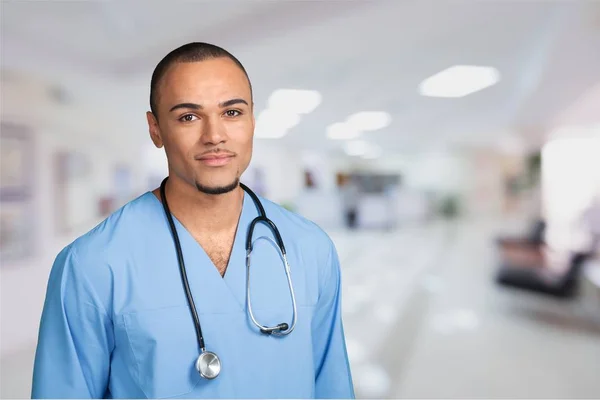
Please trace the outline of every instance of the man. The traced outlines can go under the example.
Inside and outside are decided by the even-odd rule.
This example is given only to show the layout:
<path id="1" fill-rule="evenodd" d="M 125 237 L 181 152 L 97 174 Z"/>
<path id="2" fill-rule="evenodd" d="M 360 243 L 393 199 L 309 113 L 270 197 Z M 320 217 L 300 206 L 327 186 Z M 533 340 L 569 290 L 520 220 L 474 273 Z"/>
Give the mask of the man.
<path id="1" fill-rule="evenodd" d="M 33 378 L 32 397 L 109 397 L 304 398 L 315 397 L 354 398 L 341 317 L 340 270 L 336 249 L 326 234 L 314 224 L 265 199 L 259 198 L 266 215 L 279 230 L 285 247 L 294 297 L 293 301 L 281 255 L 258 238 L 277 239 L 269 225 L 261 222 L 254 227 L 249 280 L 253 318 L 267 326 L 280 325 L 280 334 L 293 326 L 292 333 L 279 335 L 261 332 L 250 316 L 247 300 L 246 237 L 260 208 L 238 184 L 251 159 L 254 125 L 252 90 L 246 71 L 237 59 L 222 48 L 204 43 L 190 43 L 171 52 L 158 64 L 152 76 L 150 102 L 151 112 L 146 113 L 151 139 L 157 147 L 165 147 L 170 175 L 162 187 L 136 198 L 61 251 L 52 268 L 40 328 Z M 208 352 L 218 355 L 221 369 L 212 370 L 214 360 L 201 364 L 199 356 Z M 180 254 L 186 271 L 182 273 Z"/>
<path id="2" fill-rule="evenodd" d="M 345 181 L 341 188 L 341 198 L 344 210 L 344 215 L 347 228 L 352 229 L 356 229 L 357 225 L 358 210 L 360 201 L 360 189 L 355 177 L 351 176 L 345 177 Z"/>

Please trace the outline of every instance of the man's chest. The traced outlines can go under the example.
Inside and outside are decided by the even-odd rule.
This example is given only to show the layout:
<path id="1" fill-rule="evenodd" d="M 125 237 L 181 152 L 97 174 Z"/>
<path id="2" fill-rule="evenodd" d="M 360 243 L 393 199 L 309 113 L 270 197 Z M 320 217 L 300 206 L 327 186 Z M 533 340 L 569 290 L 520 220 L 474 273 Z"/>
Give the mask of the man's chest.
<path id="1" fill-rule="evenodd" d="M 231 232 L 228 232 L 217 234 L 208 235 L 204 234 L 194 234 L 192 235 L 196 241 L 202 248 L 222 276 L 224 275 L 227 268 L 233 247 L 235 231 Z"/>

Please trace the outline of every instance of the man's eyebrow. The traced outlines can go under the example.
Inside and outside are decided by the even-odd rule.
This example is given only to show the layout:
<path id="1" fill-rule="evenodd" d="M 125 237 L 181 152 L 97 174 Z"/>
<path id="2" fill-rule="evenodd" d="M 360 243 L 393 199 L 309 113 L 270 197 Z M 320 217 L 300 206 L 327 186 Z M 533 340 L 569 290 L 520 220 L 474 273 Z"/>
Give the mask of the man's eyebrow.
<path id="1" fill-rule="evenodd" d="M 222 108 L 228 107 L 237 104 L 243 104 L 248 105 L 248 102 L 245 100 L 241 98 L 237 98 L 229 100 L 228 100 L 221 103 L 218 105 Z"/>
<path id="2" fill-rule="evenodd" d="M 172 107 L 169 111 L 170 112 L 174 111 L 181 108 L 198 110 L 203 108 L 201 105 L 193 103 L 181 103 Z"/>
<path id="3" fill-rule="evenodd" d="M 168 112 L 172 112 L 178 109 L 191 109 L 196 110 L 203 109 L 202 105 L 194 103 L 181 103 L 172 107 Z M 219 103 L 219 108 L 225 108 L 237 104 L 242 104 L 249 105 L 247 101 L 241 98 L 235 98 Z"/>

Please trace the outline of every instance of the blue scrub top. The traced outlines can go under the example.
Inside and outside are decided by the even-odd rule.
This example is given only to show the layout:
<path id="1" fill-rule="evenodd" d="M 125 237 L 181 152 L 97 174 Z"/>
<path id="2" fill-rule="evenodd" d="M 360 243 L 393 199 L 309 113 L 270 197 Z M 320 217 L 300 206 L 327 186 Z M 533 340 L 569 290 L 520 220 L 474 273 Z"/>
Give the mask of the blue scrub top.
<path id="1" fill-rule="evenodd" d="M 221 374 L 214 380 L 202 379 L 195 368 L 199 348 L 192 318 L 182 284 L 175 248 L 161 203 L 152 192 L 147 192 L 118 210 L 95 228 L 66 247 L 57 256 L 50 275 L 40 328 L 34 368 L 32 398 L 158 398 L 181 397 L 212 398 L 355 398 L 342 325 L 340 267 L 336 250 L 330 238 L 315 224 L 265 199 L 260 199 L 268 216 L 277 226 L 285 243 L 297 304 L 297 325 L 290 335 L 279 337 L 264 335 L 253 325 L 246 311 L 245 241 L 250 222 L 259 214 L 252 200 L 246 193 L 228 268 L 223 278 L 202 248 L 175 217 L 175 223 L 180 239 L 190 286 L 199 315 L 207 350 L 217 353 L 222 363 Z M 260 324 L 272 326 L 282 322 L 291 323 L 292 304 L 284 268 L 279 254 L 269 241 L 259 239 L 252 254 L 250 279 L 253 311 Z M 254 238 L 274 236 L 263 223 L 255 228 Z"/>

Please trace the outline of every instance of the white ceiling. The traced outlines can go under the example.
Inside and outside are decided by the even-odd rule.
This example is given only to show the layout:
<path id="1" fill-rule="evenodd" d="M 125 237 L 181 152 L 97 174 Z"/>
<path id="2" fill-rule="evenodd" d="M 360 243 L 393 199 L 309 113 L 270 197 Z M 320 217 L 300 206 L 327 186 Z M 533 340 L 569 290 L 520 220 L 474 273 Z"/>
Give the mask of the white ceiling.
<path id="1" fill-rule="evenodd" d="M 144 137 L 150 75 L 157 62 L 170 50 L 188 41 L 207 41 L 224 46 L 244 62 L 255 87 L 257 113 L 262 110 L 271 91 L 280 88 L 316 89 L 323 95 L 323 102 L 283 139 L 285 143 L 304 148 L 339 148 L 340 144 L 325 139 L 325 127 L 331 123 L 343 121 L 349 114 L 365 110 L 389 111 L 394 120 L 389 127 L 363 136 L 382 145 L 387 154 L 414 152 L 430 147 L 494 142 L 502 133 L 518 132 L 533 137 L 551 126 L 554 117 L 573 103 L 588 88 L 600 81 L 600 2 L 501 1 L 251 1 L 168 1 L 2 2 L 2 67 L 26 71 L 61 83 L 72 98 L 117 113 Z M 422 79 L 455 64 L 474 64 L 495 66 L 503 77 L 499 84 L 461 99 L 438 99 L 419 96 L 416 89 Z"/>

